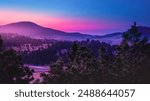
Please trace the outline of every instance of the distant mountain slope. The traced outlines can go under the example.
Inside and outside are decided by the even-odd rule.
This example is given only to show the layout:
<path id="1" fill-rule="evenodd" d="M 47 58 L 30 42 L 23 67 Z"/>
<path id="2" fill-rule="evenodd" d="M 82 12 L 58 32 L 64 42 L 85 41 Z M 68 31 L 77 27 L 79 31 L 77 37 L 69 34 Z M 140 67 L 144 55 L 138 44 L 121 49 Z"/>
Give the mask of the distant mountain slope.
<path id="1" fill-rule="evenodd" d="M 139 26 L 138 28 L 139 32 L 140 32 L 144 35 L 142 36 L 146 36 L 150 41 L 150 27 L 143 26 Z"/>
<path id="2" fill-rule="evenodd" d="M 146 34 L 150 34 L 150 27 L 143 26 L 139 26 L 138 29 L 139 31 Z"/>
<path id="3" fill-rule="evenodd" d="M 117 33 L 107 34 L 103 36 L 99 37 L 98 35 L 98 40 L 112 44 L 117 44 L 121 42 L 122 40 L 122 33 L 120 32 Z M 140 32 L 141 32 L 143 37 L 147 37 L 148 39 L 149 40 L 150 40 L 150 27 L 140 26 L 138 26 L 139 33 Z M 95 38 L 96 40 L 96 35 Z M 149 41 L 149 42 L 150 42 L 150 41 Z"/>
<path id="4" fill-rule="evenodd" d="M 111 44 L 119 44 L 122 40 L 122 33 L 121 33 L 117 32 L 119 33 L 114 33 L 105 35 L 100 38 L 99 40 L 103 42 L 105 42 Z"/>
<path id="5" fill-rule="evenodd" d="M 63 40 L 83 40 L 91 37 L 93 36 L 87 35 L 86 35 L 78 33 L 69 33 L 53 29 L 49 28 L 47 28 L 43 27 L 31 22 L 16 22 L 18 23 L 13 23 L 2 26 L 0 26 L 0 32 L 5 33 L 17 33 L 19 35 L 27 36 L 32 38 L 43 39 L 48 39 Z"/>
<path id="6" fill-rule="evenodd" d="M 0 33 L 17 33 L 18 35 L 25 36 L 32 38 L 39 39 L 49 39 L 60 40 L 73 41 L 77 40 L 79 41 L 83 40 L 90 39 L 98 40 L 113 44 L 117 44 L 117 43 L 121 42 L 122 38 L 122 33 L 118 32 L 119 33 L 115 33 L 104 35 L 105 36 L 92 35 L 77 33 L 69 33 L 53 29 L 49 28 L 46 28 L 36 24 L 32 22 L 22 21 L 24 22 L 21 22 L 13 23 L 1 26 L 0 27 Z M 143 36 L 149 37 L 147 38 L 150 39 L 150 27 L 140 26 L 138 28 L 141 33 L 143 33 Z"/>

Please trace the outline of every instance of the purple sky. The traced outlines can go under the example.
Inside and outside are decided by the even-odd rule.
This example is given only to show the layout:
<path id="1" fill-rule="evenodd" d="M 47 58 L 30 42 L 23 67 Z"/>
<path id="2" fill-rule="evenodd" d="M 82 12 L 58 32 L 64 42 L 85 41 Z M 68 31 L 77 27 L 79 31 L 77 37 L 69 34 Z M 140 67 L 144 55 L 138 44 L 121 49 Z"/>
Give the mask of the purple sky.
<path id="1" fill-rule="evenodd" d="M 0 0 L 0 25 L 1 25 L 14 22 L 25 21 L 31 21 L 43 26 L 51 28 L 57 29 L 68 32 L 79 32 L 87 34 L 95 34 L 100 35 L 105 34 L 127 30 L 131 24 L 135 21 L 139 24 L 138 25 L 150 26 L 150 15 L 149 11 L 150 7 L 150 1 L 148 0 L 37 0 Z"/>

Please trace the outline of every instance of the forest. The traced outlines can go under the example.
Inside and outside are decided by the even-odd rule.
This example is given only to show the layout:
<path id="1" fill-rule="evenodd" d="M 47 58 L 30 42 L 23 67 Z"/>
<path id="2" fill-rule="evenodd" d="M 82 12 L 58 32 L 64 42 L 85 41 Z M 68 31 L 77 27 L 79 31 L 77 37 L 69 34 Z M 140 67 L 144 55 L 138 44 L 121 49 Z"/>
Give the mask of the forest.
<path id="1" fill-rule="evenodd" d="M 27 84 L 31 83 L 38 84 L 146 84 L 150 83 L 150 44 L 147 37 L 142 37 L 143 33 L 139 32 L 135 22 L 127 32 L 122 33 L 122 42 L 117 45 L 111 45 L 107 43 L 96 40 L 92 40 L 88 39 L 84 41 L 76 41 L 72 42 L 66 41 L 53 42 L 54 45 L 44 50 L 21 54 L 12 49 L 7 49 L 3 48 L 3 40 L 0 36 L 0 84 Z M 24 63 L 32 63 L 37 64 L 49 64 L 50 69 L 49 69 L 48 73 L 41 73 L 41 80 L 36 80 L 33 76 L 34 70 L 24 65 Z"/>

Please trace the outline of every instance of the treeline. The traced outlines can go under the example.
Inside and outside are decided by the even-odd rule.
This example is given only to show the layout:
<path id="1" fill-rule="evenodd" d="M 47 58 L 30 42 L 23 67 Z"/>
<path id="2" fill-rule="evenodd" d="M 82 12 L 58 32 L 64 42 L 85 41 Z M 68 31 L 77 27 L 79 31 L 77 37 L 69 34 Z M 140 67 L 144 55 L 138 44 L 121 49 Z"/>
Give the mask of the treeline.
<path id="1" fill-rule="evenodd" d="M 50 57 L 49 62 L 51 57 L 56 59 L 56 61 L 50 65 L 50 69 L 48 73 L 42 73 L 41 76 L 42 81 L 37 80 L 33 83 L 56 84 L 93 84 L 117 84 L 128 83 L 132 84 L 143 83 L 150 83 L 150 45 L 146 37 L 142 37 L 142 33 L 139 32 L 135 22 L 128 31 L 122 34 L 123 41 L 118 45 L 110 45 L 105 43 L 101 43 L 98 41 L 92 41 L 88 40 L 80 42 L 65 42 L 69 44 L 60 43 L 56 45 L 54 49 L 70 49 L 66 52 L 64 57 L 60 55 L 52 57 L 49 54 L 49 52 L 54 54 L 55 50 L 52 51 L 48 50 L 44 53 L 41 52 L 40 56 L 45 55 Z M 30 83 L 33 79 L 33 75 L 32 77 L 33 70 L 31 70 L 27 67 L 24 67 L 22 61 L 21 57 L 12 50 L 4 50 L 0 48 L 0 83 Z M 38 58 L 39 62 L 44 58 Z M 0 39 L 0 47 L 1 47 L 2 42 Z"/>
<path id="2" fill-rule="evenodd" d="M 142 33 L 138 32 L 138 31 L 136 24 L 136 22 L 127 32 L 123 33 L 123 40 L 121 44 L 112 46 L 102 45 L 99 48 L 99 55 L 95 56 L 93 52 L 89 48 L 85 46 L 81 46 L 74 43 L 70 52 L 69 53 L 68 60 L 66 63 L 63 58 L 59 58 L 54 64 L 50 66 L 50 70 L 48 74 L 44 73 L 40 75 L 43 79 L 44 80 L 40 83 L 52 83 L 57 84 L 55 83 L 62 84 L 66 83 L 71 84 L 73 83 L 78 84 L 85 84 L 89 83 L 94 84 L 99 84 L 116 83 L 114 84 L 127 83 L 150 83 L 150 45 L 146 37 L 142 37 Z"/>
<path id="3" fill-rule="evenodd" d="M 72 46 L 75 42 L 78 46 L 85 46 L 89 48 L 93 52 L 95 56 L 98 56 L 98 51 L 100 50 L 98 50 L 101 45 L 104 45 L 108 47 L 112 47 L 108 44 L 104 43 L 99 43 L 101 42 L 94 40 L 90 40 L 88 39 L 84 41 L 78 41 L 74 42 L 68 41 L 58 41 L 50 47 L 48 49 L 36 51 L 28 53 L 28 52 L 21 54 L 23 55 L 23 59 L 24 63 L 29 64 L 40 65 L 44 64 L 42 65 L 48 64 L 46 65 L 54 63 L 57 59 L 61 57 L 62 59 L 63 57 L 64 61 L 67 61 L 68 59 L 68 54 L 69 56 L 68 52 L 71 51 Z"/>
<path id="4" fill-rule="evenodd" d="M 9 33 L 0 33 L 1 36 L 4 41 L 3 42 L 3 47 L 7 48 L 8 47 L 20 46 L 26 44 L 30 44 L 36 46 L 40 45 L 41 44 L 51 44 L 49 43 L 53 44 L 57 41 L 56 40 L 52 40 L 42 39 L 34 39 L 29 37 L 23 36 L 17 34 Z"/>

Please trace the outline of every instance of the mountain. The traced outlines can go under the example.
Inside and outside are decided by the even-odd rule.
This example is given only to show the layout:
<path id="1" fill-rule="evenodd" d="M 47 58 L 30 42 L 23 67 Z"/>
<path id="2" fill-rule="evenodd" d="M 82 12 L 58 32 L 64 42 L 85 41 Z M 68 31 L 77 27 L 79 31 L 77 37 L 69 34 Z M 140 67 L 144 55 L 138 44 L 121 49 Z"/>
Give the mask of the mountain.
<path id="1" fill-rule="evenodd" d="M 97 39 L 103 42 L 105 42 L 111 44 L 117 44 L 121 42 L 122 40 L 122 32 L 118 32 L 118 33 L 107 34 L 103 36 L 95 36 L 94 40 L 95 39 Z M 150 39 L 150 27 L 142 26 L 138 26 L 139 33 L 140 31 L 142 33 L 142 37 L 147 37 L 149 41 Z"/>
<path id="2" fill-rule="evenodd" d="M 102 42 L 105 42 L 111 44 L 119 44 L 122 40 L 122 33 L 120 32 L 116 32 L 118 33 L 107 34 L 103 36 L 102 35 L 100 39 L 98 39 Z"/>
<path id="3" fill-rule="evenodd" d="M 78 32 L 74 33 L 69 33 L 53 29 L 49 28 L 46 28 L 36 24 L 32 22 L 22 21 L 24 22 L 21 22 L 13 23 L 1 26 L 0 27 L 0 33 L 12 33 L 23 36 L 29 37 L 35 39 L 46 39 L 50 40 L 48 39 L 58 40 L 73 41 L 77 40 L 79 41 L 89 39 L 99 40 L 102 41 L 112 44 L 116 44 L 121 42 L 122 38 L 122 34 L 121 32 L 109 34 L 103 35 L 105 36 L 92 35 L 77 33 Z M 143 36 L 149 37 L 147 38 L 150 39 L 150 27 L 140 26 L 138 28 L 141 33 L 143 33 Z"/>
<path id="4" fill-rule="evenodd" d="M 143 26 L 139 26 L 138 29 L 139 31 L 146 34 L 150 34 L 150 27 Z"/>
<path id="5" fill-rule="evenodd" d="M 143 26 L 139 26 L 138 28 L 139 32 L 141 32 L 143 35 L 144 36 L 148 38 L 150 41 L 150 27 Z"/>
<path id="6" fill-rule="evenodd" d="M 107 34 L 103 36 L 101 36 L 100 40 L 111 44 L 117 44 L 121 42 L 122 40 L 122 33 L 120 32 L 117 33 Z M 138 26 L 138 31 L 142 33 L 142 37 L 147 37 L 149 41 L 150 39 L 150 27 L 142 26 Z"/>
<path id="7" fill-rule="evenodd" d="M 84 34 L 76 33 L 69 33 L 53 29 L 49 28 L 46 28 L 36 24 L 32 22 L 28 22 L 25 21 L 21 22 L 13 23 L 1 26 L 0 27 L 0 33 L 17 33 L 19 35 L 25 36 L 38 39 L 48 39 L 63 40 L 84 40 L 88 38 L 93 38 L 91 37 L 93 36 Z"/>

